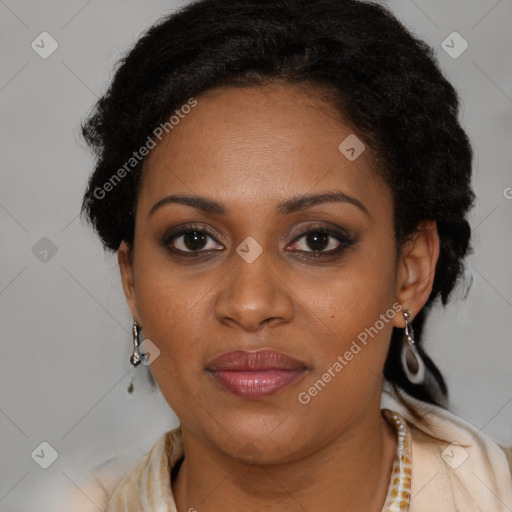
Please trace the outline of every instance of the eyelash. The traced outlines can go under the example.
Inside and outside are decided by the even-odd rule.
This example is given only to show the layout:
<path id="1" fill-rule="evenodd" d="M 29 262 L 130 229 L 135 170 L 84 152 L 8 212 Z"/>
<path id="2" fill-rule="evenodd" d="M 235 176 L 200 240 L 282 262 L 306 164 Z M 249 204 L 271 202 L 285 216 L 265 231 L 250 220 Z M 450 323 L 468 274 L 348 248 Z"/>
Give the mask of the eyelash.
<path id="1" fill-rule="evenodd" d="M 328 251 L 320 251 L 316 250 L 308 251 L 296 251 L 304 258 L 334 257 L 350 246 L 354 245 L 355 241 L 348 234 L 344 229 L 337 230 L 321 225 L 312 225 L 298 233 L 291 244 L 296 243 L 306 235 L 313 233 L 318 234 L 325 234 L 337 240 L 340 244 L 336 249 Z M 216 235 L 207 228 L 202 226 L 192 225 L 188 225 L 163 237 L 162 243 L 167 249 L 176 255 L 186 257 L 196 257 L 203 256 L 217 251 L 215 250 L 183 251 L 179 249 L 172 248 L 171 243 L 180 236 L 196 232 L 200 234 L 205 234 L 217 242 L 215 238 Z"/>

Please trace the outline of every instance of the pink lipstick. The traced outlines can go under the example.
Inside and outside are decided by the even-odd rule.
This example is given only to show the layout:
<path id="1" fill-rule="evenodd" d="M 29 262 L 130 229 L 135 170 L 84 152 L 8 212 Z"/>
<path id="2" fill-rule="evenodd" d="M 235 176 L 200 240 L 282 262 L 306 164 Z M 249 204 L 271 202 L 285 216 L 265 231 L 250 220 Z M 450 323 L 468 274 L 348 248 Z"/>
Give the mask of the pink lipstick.
<path id="1" fill-rule="evenodd" d="M 238 396 L 248 399 L 259 399 L 274 394 L 298 380 L 308 368 L 303 363 L 280 352 L 269 350 L 261 350 L 253 352 L 238 350 L 221 354 L 210 362 L 206 369 L 218 384 Z"/>

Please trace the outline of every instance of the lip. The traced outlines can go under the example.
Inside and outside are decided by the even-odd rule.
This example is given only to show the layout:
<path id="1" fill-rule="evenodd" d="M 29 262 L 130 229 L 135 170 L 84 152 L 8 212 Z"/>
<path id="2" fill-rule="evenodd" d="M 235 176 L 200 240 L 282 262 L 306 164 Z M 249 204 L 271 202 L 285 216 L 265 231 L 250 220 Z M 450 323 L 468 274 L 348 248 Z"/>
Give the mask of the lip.
<path id="1" fill-rule="evenodd" d="M 296 382 L 308 369 L 305 364 L 280 352 L 262 349 L 257 351 L 251 351 L 240 350 L 223 353 L 209 363 L 206 369 L 216 382 L 229 391 L 238 396 L 248 399 L 258 399 L 272 395 Z"/>

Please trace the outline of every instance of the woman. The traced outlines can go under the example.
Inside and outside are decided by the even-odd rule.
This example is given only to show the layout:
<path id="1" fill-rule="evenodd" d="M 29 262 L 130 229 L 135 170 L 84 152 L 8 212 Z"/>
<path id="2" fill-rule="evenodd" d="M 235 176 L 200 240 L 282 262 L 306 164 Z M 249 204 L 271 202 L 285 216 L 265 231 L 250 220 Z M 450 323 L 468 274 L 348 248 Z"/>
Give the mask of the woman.
<path id="1" fill-rule="evenodd" d="M 427 45 L 413 37 L 383 6 L 354 0 L 285 0 L 279 1 L 201 0 L 160 21 L 141 38 L 120 65 L 108 91 L 84 126 L 84 136 L 98 156 L 82 208 L 108 250 L 117 251 L 123 287 L 134 322 L 132 363 L 149 365 L 161 391 L 180 421 L 179 427 L 163 434 L 151 451 L 124 475 L 105 496 L 106 511 L 331 510 L 357 511 L 508 510 L 512 507 L 511 453 L 445 409 L 447 390 L 442 375 L 421 347 L 423 326 L 434 302 L 446 303 L 464 268 L 463 259 L 470 249 L 470 228 L 466 217 L 475 197 L 470 187 L 472 149 L 459 123 L 457 93 L 441 74 Z"/>

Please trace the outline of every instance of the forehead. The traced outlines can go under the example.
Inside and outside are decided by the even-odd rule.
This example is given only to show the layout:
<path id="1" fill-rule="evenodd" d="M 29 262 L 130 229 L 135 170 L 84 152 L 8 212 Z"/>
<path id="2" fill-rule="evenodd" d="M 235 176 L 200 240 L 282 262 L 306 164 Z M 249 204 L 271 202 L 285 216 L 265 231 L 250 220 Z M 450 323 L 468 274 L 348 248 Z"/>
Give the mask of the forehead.
<path id="1" fill-rule="evenodd" d="M 364 204 L 371 204 L 387 195 L 374 170 L 371 148 L 363 146 L 352 127 L 343 121 L 341 114 L 314 91 L 309 92 L 301 87 L 281 85 L 269 85 L 245 88 L 221 88 L 210 91 L 196 98 L 197 104 L 189 113 L 180 117 L 179 121 L 148 156 L 144 169 L 144 178 L 139 199 L 139 210 L 147 213 L 157 200 L 171 194 L 202 195 L 217 199 L 226 205 L 227 212 L 254 209 L 262 211 L 292 196 L 339 189 L 348 195 L 355 196 Z"/>

